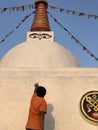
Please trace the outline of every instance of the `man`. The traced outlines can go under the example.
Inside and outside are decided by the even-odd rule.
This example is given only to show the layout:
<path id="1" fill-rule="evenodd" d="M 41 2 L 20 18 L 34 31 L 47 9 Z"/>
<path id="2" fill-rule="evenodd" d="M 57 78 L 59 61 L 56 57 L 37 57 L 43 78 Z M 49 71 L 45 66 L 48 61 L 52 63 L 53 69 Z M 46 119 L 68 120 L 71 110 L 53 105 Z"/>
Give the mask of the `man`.
<path id="1" fill-rule="evenodd" d="M 35 86 L 34 93 L 31 99 L 31 101 L 30 105 L 28 118 L 26 126 L 26 130 L 44 130 L 44 120 L 47 109 L 47 104 L 44 98 L 44 97 L 46 94 L 46 90 L 43 86 L 39 86 L 37 82 L 34 86 Z"/>

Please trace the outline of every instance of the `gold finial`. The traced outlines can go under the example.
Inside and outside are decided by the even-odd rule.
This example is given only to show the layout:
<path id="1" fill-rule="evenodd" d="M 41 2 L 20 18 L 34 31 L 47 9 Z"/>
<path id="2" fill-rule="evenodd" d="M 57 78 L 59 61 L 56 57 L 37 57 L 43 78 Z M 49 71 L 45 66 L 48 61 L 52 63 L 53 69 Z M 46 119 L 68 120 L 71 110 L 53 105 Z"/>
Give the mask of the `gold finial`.
<path id="1" fill-rule="evenodd" d="M 33 23 L 31 27 L 31 30 L 29 31 L 50 31 L 50 28 L 48 18 L 46 8 L 47 10 L 48 5 L 47 0 L 35 0 L 35 6 L 36 10 Z"/>
<path id="2" fill-rule="evenodd" d="M 35 7 L 37 7 L 38 3 L 42 2 L 43 3 L 44 3 L 47 8 L 48 6 L 47 0 L 35 0 Z"/>

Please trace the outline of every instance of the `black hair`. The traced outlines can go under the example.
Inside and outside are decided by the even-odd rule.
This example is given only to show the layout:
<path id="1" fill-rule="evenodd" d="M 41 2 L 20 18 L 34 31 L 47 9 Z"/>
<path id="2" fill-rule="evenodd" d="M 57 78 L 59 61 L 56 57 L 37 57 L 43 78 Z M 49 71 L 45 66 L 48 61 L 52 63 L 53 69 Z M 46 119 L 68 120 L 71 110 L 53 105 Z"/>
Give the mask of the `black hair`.
<path id="1" fill-rule="evenodd" d="M 39 86 L 37 89 L 37 96 L 40 97 L 44 97 L 46 94 L 46 90 L 43 86 Z"/>

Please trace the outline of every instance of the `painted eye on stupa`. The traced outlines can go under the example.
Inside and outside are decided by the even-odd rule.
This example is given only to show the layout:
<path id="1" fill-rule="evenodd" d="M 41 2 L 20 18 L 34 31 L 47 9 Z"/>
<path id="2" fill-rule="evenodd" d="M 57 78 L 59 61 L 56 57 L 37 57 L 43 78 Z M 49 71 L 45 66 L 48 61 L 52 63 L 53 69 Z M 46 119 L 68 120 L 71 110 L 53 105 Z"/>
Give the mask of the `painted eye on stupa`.
<path id="1" fill-rule="evenodd" d="M 39 37 L 39 34 L 35 33 L 29 35 L 30 38 L 34 38 L 34 39 Z"/>
<path id="2" fill-rule="evenodd" d="M 48 39 L 52 37 L 51 35 L 44 33 L 40 34 L 42 33 L 37 34 L 39 33 L 33 33 L 29 35 L 30 38 L 42 40 L 40 39 Z"/>
<path id="3" fill-rule="evenodd" d="M 47 39 L 53 37 L 51 35 L 44 33 L 43 32 L 42 37 L 43 39 Z"/>

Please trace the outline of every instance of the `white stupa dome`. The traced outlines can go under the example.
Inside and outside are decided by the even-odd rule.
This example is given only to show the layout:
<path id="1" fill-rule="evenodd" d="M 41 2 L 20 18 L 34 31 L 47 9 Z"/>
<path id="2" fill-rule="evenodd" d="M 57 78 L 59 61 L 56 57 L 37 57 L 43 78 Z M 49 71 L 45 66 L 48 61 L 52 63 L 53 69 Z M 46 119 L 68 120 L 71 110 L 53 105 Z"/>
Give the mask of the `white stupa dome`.
<path id="1" fill-rule="evenodd" d="M 10 68 L 8 67 L 15 68 L 48 68 L 73 67 L 79 67 L 79 64 L 75 57 L 66 49 L 57 43 L 53 42 L 54 38 L 53 34 L 50 30 L 50 28 L 47 13 L 46 8 L 47 10 L 47 4 L 48 6 L 47 0 L 35 0 L 35 3 L 36 11 L 32 25 L 30 31 L 27 35 L 27 41 L 23 43 L 20 44 L 12 49 L 5 55 L 1 61 L 1 67 L 5 67 Z"/>
<path id="2" fill-rule="evenodd" d="M 1 67 L 5 67 L 10 68 L 8 67 L 15 68 L 47 68 L 70 67 L 79 67 L 79 63 L 78 62 L 74 56 L 73 54 L 72 54 L 66 49 L 57 43 L 51 41 L 43 40 L 34 40 L 32 41 L 27 41 L 20 44 L 13 48 L 9 51 L 8 52 L 2 59 L 0 65 Z"/>

